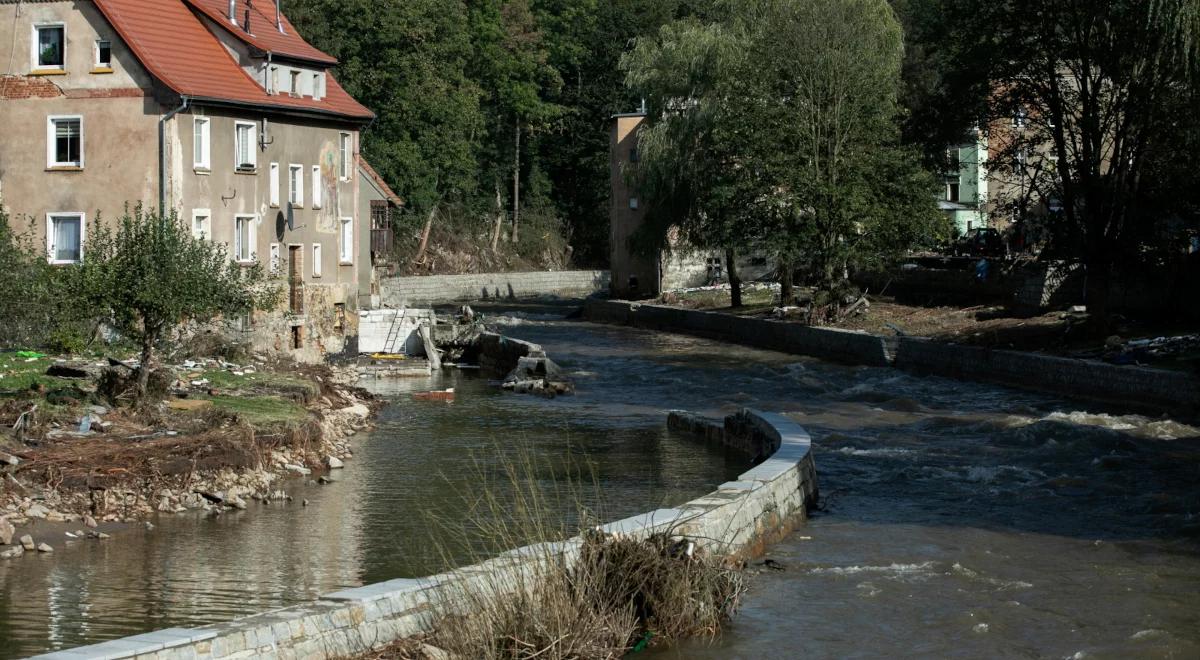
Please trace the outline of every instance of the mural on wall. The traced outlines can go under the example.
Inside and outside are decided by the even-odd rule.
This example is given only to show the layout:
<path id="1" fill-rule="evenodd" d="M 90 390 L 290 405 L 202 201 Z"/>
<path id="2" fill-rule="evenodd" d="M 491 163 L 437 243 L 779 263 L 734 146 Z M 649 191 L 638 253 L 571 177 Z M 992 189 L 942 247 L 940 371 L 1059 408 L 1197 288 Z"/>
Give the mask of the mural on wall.
<path id="1" fill-rule="evenodd" d="M 333 142 L 327 141 L 322 147 L 319 158 L 319 163 L 323 193 L 323 202 L 321 211 L 317 215 L 317 231 L 325 233 L 336 233 L 338 228 L 336 219 L 339 213 L 340 201 L 338 197 L 338 176 L 337 149 Z"/>

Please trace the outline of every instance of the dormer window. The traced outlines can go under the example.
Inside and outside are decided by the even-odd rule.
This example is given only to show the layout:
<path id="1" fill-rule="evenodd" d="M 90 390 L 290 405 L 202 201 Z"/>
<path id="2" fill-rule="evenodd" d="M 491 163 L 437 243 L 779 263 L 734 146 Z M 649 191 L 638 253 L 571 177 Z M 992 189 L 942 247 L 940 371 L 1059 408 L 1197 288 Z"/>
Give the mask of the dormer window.
<path id="1" fill-rule="evenodd" d="M 290 94 L 295 97 L 300 96 L 300 72 L 294 70 L 290 72 Z"/>
<path id="2" fill-rule="evenodd" d="M 321 74 L 319 73 L 312 73 L 312 90 L 311 95 L 314 100 L 319 100 L 321 96 L 320 92 Z"/>

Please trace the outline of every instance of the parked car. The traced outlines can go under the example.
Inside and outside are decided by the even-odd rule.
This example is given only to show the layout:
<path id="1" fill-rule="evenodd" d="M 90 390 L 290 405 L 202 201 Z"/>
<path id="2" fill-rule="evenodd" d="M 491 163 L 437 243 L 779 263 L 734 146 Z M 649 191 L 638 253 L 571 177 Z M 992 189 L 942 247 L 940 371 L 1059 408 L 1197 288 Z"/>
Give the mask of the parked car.
<path id="1" fill-rule="evenodd" d="M 993 228 L 975 228 L 969 230 L 963 237 L 953 244 L 952 251 L 955 256 L 986 257 L 1003 257 L 1007 255 L 1007 247 L 999 231 Z"/>

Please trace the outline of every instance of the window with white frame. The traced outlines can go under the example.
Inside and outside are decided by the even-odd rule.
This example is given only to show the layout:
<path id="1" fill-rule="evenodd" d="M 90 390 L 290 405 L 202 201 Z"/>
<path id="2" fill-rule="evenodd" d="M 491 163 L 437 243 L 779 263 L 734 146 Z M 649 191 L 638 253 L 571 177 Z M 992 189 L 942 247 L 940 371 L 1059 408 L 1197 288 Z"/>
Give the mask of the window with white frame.
<path id="1" fill-rule="evenodd" d="M 82 168 L 84 163 L 83 148 L 83 124 L 81 116 L 49 116 L 47 123 L 47 168 Z"/>
<path id="2" fill-rule="evenodd" d="M 82 252 L 85 228 L 84 213 L 71 212 L 69 213 L 52 213 L 47 215 L 47 248 L 48 259 L 51 264 L 66 264 L 79 263 L 82 259 Z"/>
<path id="3" fill-rule="evenodd" d="M 350 178 L 351 137 L 349 133 L 340 133 L 339 158 L 339 175 L 342 180 L 347 182 Z"/>
<path id="4" fill-rule="evenodd" d="M 111 41 L 104 39 L 100 39 L 95 42 L 94 63 L 94 68 L 102 70 L 107 69 L 111 69 Z"/>
<path id="5" fill-rule="evenodd" d="M 32 70 L 37 71 L 55 71 L 64 69 L 65 57 L 65 26 L 61 23 L 33 25 L 32 56 Z"/>
<path id="6" fill-rule="evenodd" d="M 235 125 L 235 163 L 236 169 L 245 171 L 256 169 L 256 160 L 255 137 L 254 133 L 255 123 L 238 121 Z"/>
<path id="7" fill-rule="evenodd" d="M 313 73 L 311 77 L 312 91 L 311 95 L 314 100 L 319 100 L 321 97 L 320 89 L 321 77 L 321 73 Z"/>
<path id="8" fill-rule="evenodd" d="M 316 209 L 322 207 L 322 197 L 321 174 L 319 165 L 314 165 L 312 168 L 312 208 Z"/>
<path id="9" fill-rule="evenodd" d="M 340 219 L 340 230 L 339 261 L 343 264 L 349 264 L 353 263 L 354 245 L 353 219 L 348 217 L 344 217 Z"/>
<path id="10" fill-rule="evenodd" d="M 293 205 L 298 207 L 304 205 L 303 186 L 303 165 L 291 164 L 289 167 L 289 202 Z"/>
<path id="11" fill-rule="evenodd" d="M 212 240 L 211 223 L 211 211 L 208 209 L 194 209 L 192 219 L 192 233 L 193 237 L 203 240 Z"/>
<path id="12" fill-rule="evenodd" d="M 271 275 L 279 274 L 281 267 L 281 248 L 279 243 L 270 243 L 270 261 L 269 266 Z"/>
<path id="13" fill-rule="evenodd" d="M 207 171 L 211 169 L 210 135 L 211 131 L 210 118 L 197 116 L 193 120 L 193 161 L 194 169 Z"/>
<path id="14" fill-rule="evenodd" d="M 271 94 L 275 94 L 279 93 L 279 71 L 277 66 L 271 66 L 270 70 L 267 93 Z"/>
<path id="15" fill-rule="evenodd" d="M 269 166 L 269 204 L 273 207 L 278 207 L 280 204 L 280 175 L 278 163 L 272 162 Z"/>
<path id="16" fill-rule="evenodd" d="M 292 70 L 290 73 L 290 83 L 289 88 L 291 96 L 300 96 L 300 71 Z"/>
<path id="17" fill-rule="evenodd" d="M 322 247 L 320 243 L 314 243 L 312 246 L 312 276 L 315 278 L 322 276 Z"/>
<path id="18" fill-rule="evenodd" d="M 234 259 L 239 262 L 252 262 L 255 258 L 255 215 L 236 215 L 234 225 Z"/>

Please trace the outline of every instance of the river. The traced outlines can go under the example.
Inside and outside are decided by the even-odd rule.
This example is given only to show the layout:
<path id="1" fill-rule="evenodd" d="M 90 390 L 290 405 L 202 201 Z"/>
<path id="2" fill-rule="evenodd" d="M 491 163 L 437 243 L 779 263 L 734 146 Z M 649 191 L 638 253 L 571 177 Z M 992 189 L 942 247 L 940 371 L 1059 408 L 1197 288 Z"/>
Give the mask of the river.
<path id="1" fill-rule="evenodd" d="M 808 523 L 769 552 L 786 569 L 754 576 L 742 611 L 720 639 L 656 652 L 663 657 L 1200 657 L 1200 432 L 1168 420 L 1085 412 L 1088 406 L 998 387 L 905 375 L 893 370 L 849 367 L 689 338 L 557 320 L 542 308 L 499 317 L 504 333 L 541 344 L 576 379 L 578 394 L 550 400 L 496 391 L 475 373 L 451 371 L 437 378 L 378 383 L 374 389 L 392 401 L 333 485 L 292 487 L 295 502 L 214 517 L 160 516 L 153 532 L 136 526 L 106 542 L 70 543 L 53 554 L 0 563 L 0 657 L 14 657 L 171 626 L 195 626 L 303 601 L 346 586 L 429 573 L 442 567 L 442 553 L 429 538 L 479 522 L 463 510 L 483 479 L 504 480 L 503 464 L 527 462 L 541 484 L 579 483 L 563 476 L 580 465 L 605 495 L 598 499 L 585 487 L 579 499 L 595 515 L 611 519 L 693 498 L 746 468 L 742 460 L 665 432 L 665 411 L 678 408 L 720 417 L 743 406 L 787 413 L 812 432 L 823 503 Z M 410 391 L 452 385 L 459 391 L 455 403 L 412 401 Z M 568 519 L 577 510 L 573 499 L 557 511 Z"/>

